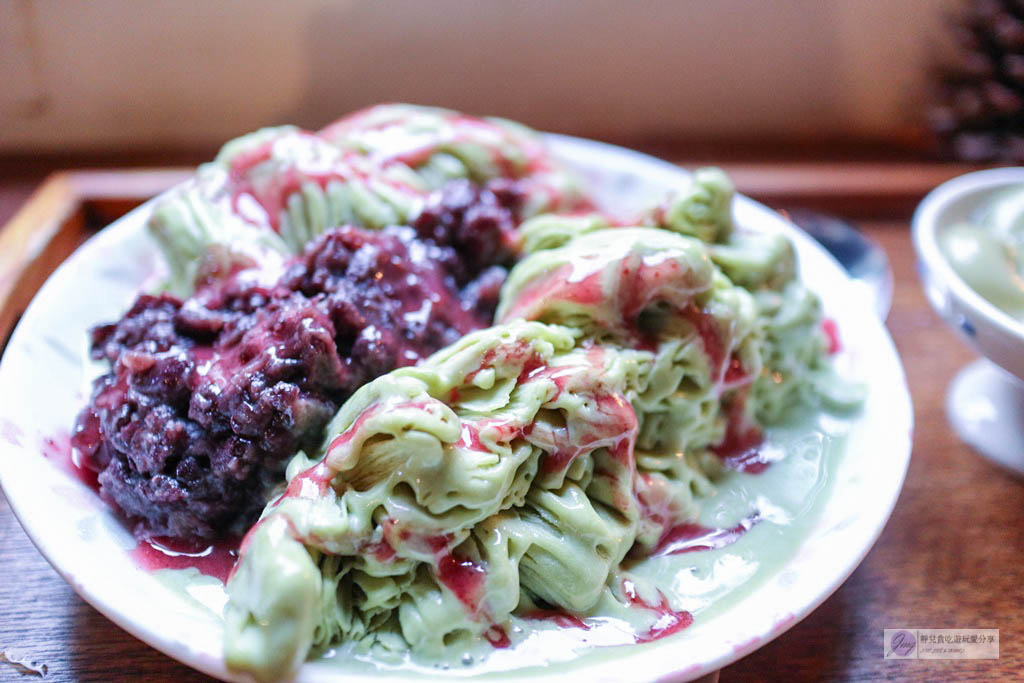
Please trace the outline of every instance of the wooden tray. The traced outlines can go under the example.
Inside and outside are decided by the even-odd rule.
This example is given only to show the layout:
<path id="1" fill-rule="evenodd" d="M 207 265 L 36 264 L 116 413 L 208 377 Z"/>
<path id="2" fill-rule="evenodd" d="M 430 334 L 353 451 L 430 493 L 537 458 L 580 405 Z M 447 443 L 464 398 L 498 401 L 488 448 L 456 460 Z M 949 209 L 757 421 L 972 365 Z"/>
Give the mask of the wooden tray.
<path id="1" fill-rule="evenodd" d="M 0 231 L 0 344 L 4 345 L 20 315 L 49 275 L 72 251 L 93 233 L 145 201 L 188 177 L 192 169 L 145 169 L 114 171 L 71 171 L 54 173 L 32 194 L 22 208 Z"/>

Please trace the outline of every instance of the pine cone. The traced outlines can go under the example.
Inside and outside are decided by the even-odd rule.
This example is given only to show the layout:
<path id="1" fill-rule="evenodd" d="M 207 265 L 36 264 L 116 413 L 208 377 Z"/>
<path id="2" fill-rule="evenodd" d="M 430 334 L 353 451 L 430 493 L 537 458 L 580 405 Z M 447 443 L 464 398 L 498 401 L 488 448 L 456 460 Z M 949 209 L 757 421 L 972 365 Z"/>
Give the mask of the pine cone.
<path id="1" fill-rule="evenodd" d="M 929 113 L 931 128 L 937 134 L 946 156 L 969 162 L 1024 162 L 1024 0 L 968 0 L 960 14 L 953 18 L 950 28 L 957 47 L 957 53 L 953 62 L 934 70 L 935 102 Z"/>

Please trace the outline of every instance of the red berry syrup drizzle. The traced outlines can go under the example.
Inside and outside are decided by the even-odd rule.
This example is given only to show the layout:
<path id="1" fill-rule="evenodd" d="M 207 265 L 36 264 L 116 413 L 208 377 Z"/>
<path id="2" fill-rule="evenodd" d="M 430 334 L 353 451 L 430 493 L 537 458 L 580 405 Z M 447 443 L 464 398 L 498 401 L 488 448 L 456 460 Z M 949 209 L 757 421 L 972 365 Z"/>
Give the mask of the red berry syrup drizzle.
<path id="1" fill-rule="evenodd" d="M 128 553 L 142 569 L 152 572 L 164 569 L 182 569 L 195 568 L 202 574 L 216 578 L 225 583 L 238 557 L 239 538 L 229 537 L 203 547 L 191 547 L 166 539 L 139 540 L 136 547 Z M 81 465 L 76 452 L 71 446 L 69 434 L 61 433 L 42 439 L 42 455 L 98 494 L 99 486 L 97 473 Z"/>

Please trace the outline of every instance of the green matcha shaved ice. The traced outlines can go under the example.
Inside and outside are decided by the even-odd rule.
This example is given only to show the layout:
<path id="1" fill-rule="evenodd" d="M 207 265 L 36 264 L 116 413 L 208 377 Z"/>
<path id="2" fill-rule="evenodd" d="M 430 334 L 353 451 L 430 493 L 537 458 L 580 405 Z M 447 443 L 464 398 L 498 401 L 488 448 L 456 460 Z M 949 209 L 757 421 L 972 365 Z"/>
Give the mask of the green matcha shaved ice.
<path id="1" fill-rule="evenodd" d="M 594 231 L 610 227 L 608 220 L 600 214 L 593 214 L 578 216 L 567 216 L 555 214 L 544 214 L 524 222 L 520 227 L 520 232 L 522 239 L 522 250 L 525 255 L 542 250 L 560 247 L 576 237 Z"/>
<path id="2" fill-rule="evenodd" d="M 222 203 L 208 202 L 196 181 L 191 181 L 173 192 L 156 206 L 147 224 L 147 228 L 160 247 L 168 268 L 167 290 L 176 295 L 184 297 L 190 295 L 196 283 L 212 277 L 219 277 L 236 269 L 260 266 L 273 273 L 275 264 L 282 264 L 290 250 L 278 234 L 271 231 L 256 230 L 226 209 Z"/>
<path id="3" fill-rule="evenodd" d="M 633 362 L 611 350 L 576 348 L 571 330 L 537 323 L 519 322 L 473 333 L 416 367 L 394 371 L 360 388 L 333 420 L 319 462 L 299 456 L 284 496 L 272 503 L 245 541 L 239 566 L 229 585 L 227 632 L 231 665 L 268 678 L 313 648 L 348 639 L 383 648 L 398 638 L 415 652 L 438 655 L 461 640 L 480 638 L 505 621 L 527 596 L 578 613 L 595 606 L 616 567 L 633 545 L 641 515 L 633 487 L 636 418 L 625 396 Z M 263 617 L 295 604 L 315 605 L 316 627 L 300 635 L 297 619 L 287 613 L 282 623 Z M 246 644 L 288 641 L 270 655 Z M 309 566 L 318 566 L 323 574 L 309 575 Z M 304 548 L 310 563 L 299 559 Z"/>
<path id="4" fill-rule="evenodd" d="M 1018 186 L 995 192 L 985 199 L 968 220 L 953 224 L 938 232 L 939 245 L 957 274 L 975 291 L 994 305 L 1019 321 L 1024 321 L 1024 190 Z"/>
<path id="5" fill-rule="evenodd" d="M 732 222 L 733 185 L 719 169 L 701 169 L 671 197 L 624 228 L 591 207 L 568 172 L 552 163 L 537 133 L 508 121 L 476 119 L 438 108 L 387 104 L 360 112 L 313 134 L 288 127 L 261 130 L 227 144 L 191 189 L 174 194 L 156 209 L 150 225 L 167 254 L 176 288 L 186 291 L 205 273 L 273 253 L 279 261 L 337 223 L 374 228 L 414 221 L 428 194 L 452 180 L 514 179 L 527 187 L 521 223 L 511 243 L 520 257 L 503 284 L 493 326 L 462 338 L 413 367 L 398 368 L 364 385 L 339 408 L 319 448 L 292 458 L 286 480 L 245 539 L 227 592 L 225 657 L 230 668 L 265 681 L 288 677 L 308 658 L 344 644 L 381 662 L 413 656 L 438 663 L 481 643 L 507 647 L 514 623 L 537 611 L 597 619 L 631 609 L 626 566 L 658 555 L 673 528 L 693 523 L 716 484 L 761 444 L 764 428 L 809 405 L 848 410 L 860 404 L 863 390 L 835 376 L 819 298 L 798 281 L 795 251 L 785 236 L 746 231 Z M 652 630 L 665 613 L 650 609 L 642 618 Z M 644 594 L 667 605 L 657 586 L 645 584 Z"/>
<path id="6" fill-rule="evenodd" d="M 653 212 L 655 224 L 678 233 L 696 237 L 706 242 L 720 242 L 727 239 L 732 229 L 731 208 L 735 191 L 732 182 L 721 169 L 708 167 L 698 169 L 694 172 L 689 186 L 673 195 L 666 203 Z"/>
<path id="7" fill-rule="evenodd" d="M 580 186 L 575 176 L 552 160 L 541 137 L 529 127 L 501 118 L 475 118 L 449 109 L 403 104 L 389 104 L 372 107 L 344 118 L 320 131 L 322 137 L 338 147 L 364 156 L 380 167 L 387 169 L 397 166 L 408 168 L 431 190 L 436 190 L 452 179 L 467 178 L 477 184 L 497 178 L 525 179 L 527 187 L 527 200 L 521 211 L 524 217 L 573 208 L 582 198 Z"/>
<path id="8" fill-rule="evenodd" d="M 477 119 L 443 109 L 405 105 L 381 105 L 342 119 L 316 134 L 291 126 L 264 128 L 226 143 L 213 161 L 200 167 L 196 178 L 184 188 L 174 190 L 158 202 L 148 226 L 162 250 L 171 273 L 168 288 L 179 295 L 190 295 L 198 281 L 231 272 L 231 268 L 216 270 L 216 264 L 245 267 L 282 253 L 299 254 L 305 245 L 327 230 L 344 224 L 374 229 L 414 222 L 430 195 L 452 180 L 468 179 L 478 184 L 501 180 L 518 183 L 525 199 L 517 212 L 525 219 L 545 212 L 571 209 L 586 203 L 574 175 L 553 161 L 537 132 L 501 119 Z"/>
<path id="9" fill-rule="evenodd" d="M 287 518 L 281 517 L 261 523 L 260 533 L 252 536 L 246 551 L 251 555 L 273 557 L 272 572 L 261 571 L 261 567 L 250 564 L 239 566 L 231 582 L 245 589 L 233 592 L 231 606 L 225 613 L 225 660 L 229 667 L 251 671 L 262 680 L 277 680 L 286 677 L 304 661 L 315 636 L 323 588 L 320 570 L 304 547 L 293 540 Z"/>
<path id="10" fill-rule="evenodd" d="M 826 350 L 816 335 L 793 356 L 779 351 L 821 323 L 818 302 L 793 280 L 777 291 L 769 287 L 787 267 L 760 264 L 759 288 L 751 292 L 732 283 L 713 262 L 711 247 L 700 240 L 653 227 L 585 229 L 559 246 L 531 253 L 514 268 L 503 290 L 497 326 L 469 335 L 416 367 L 396 370 L 364 386 L 340 409 L 316 458 L 299 455 L 289 469 L 289 486 L 250 534 L 230 589 L 228 642 L 280 641 L 274 621 L 257 618 L 279 604 L 315 604 L 318 617 L 312 635 L 295 636 L 295 619 L 285 619 L 291 645 L 271 663 L 251 656 L 232 661 L 234 666 L 263 674 L 309 648 L 315 652 L 347 640 L 376 652 L 410 651 L 429 659 L 503 631 L 511 616 L 539 604 L 584 616 L 620 597 L 619 565 L 629 551 L 641 557 L 655 549 L 670 525 L 695 518 L 699 499 L 712 493 L 711 476 L 721 471 L 720 459 L 711 452 L 733 428 L 758 430 L 757 416 L 777 420 L 776 406 L 810 398 L 801 393 L 814 391 L 813 369 Z M 301 547 L 320 571 L 312 587 L 285 582 L 266 606 L 252 596 L 279 574 L 288 576 Z"/>

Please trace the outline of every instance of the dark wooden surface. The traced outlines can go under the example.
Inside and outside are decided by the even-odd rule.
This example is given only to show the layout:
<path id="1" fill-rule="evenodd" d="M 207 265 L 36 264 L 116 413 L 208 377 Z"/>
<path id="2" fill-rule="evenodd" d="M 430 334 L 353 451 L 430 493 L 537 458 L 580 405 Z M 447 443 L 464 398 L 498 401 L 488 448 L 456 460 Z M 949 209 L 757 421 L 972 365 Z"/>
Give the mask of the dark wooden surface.
<path id="1" fill-rule="evenodd" d="M 944 404 L 947 387 L 957 370 L 974 357 L 928 308 L 917 281 L 908 227 L 909 211 L 903 208 L 884 220 L 861 221 L 861 226 L 887 250 L 896 274 L 895 300 L 888 324 L 904 362 L 915 407 L 914 453 L 903 492 L 889 524 L 871 553 L 844 585 L 815 612 L 778 639 L 722 671 L 721 681 L 786 680 L 983 680 L 1024 678 L 1024 483 L 989 464 L 956 439 L 945 417 Z M 33 680 L 45 668 L 45 680 L 139 680 L 184 682 L 205 679 L 121 631 L 75 595 L 32 546 L 0 494 L 0 680 Z M 916 628 L 1000 628 L 1002 657 L 995 661 L 887 661 L 882 659 L 882 628 L 902 626 Z M 0 179 L 0 221 L 3 225 L 34 185 L 16 177 Z"/>

